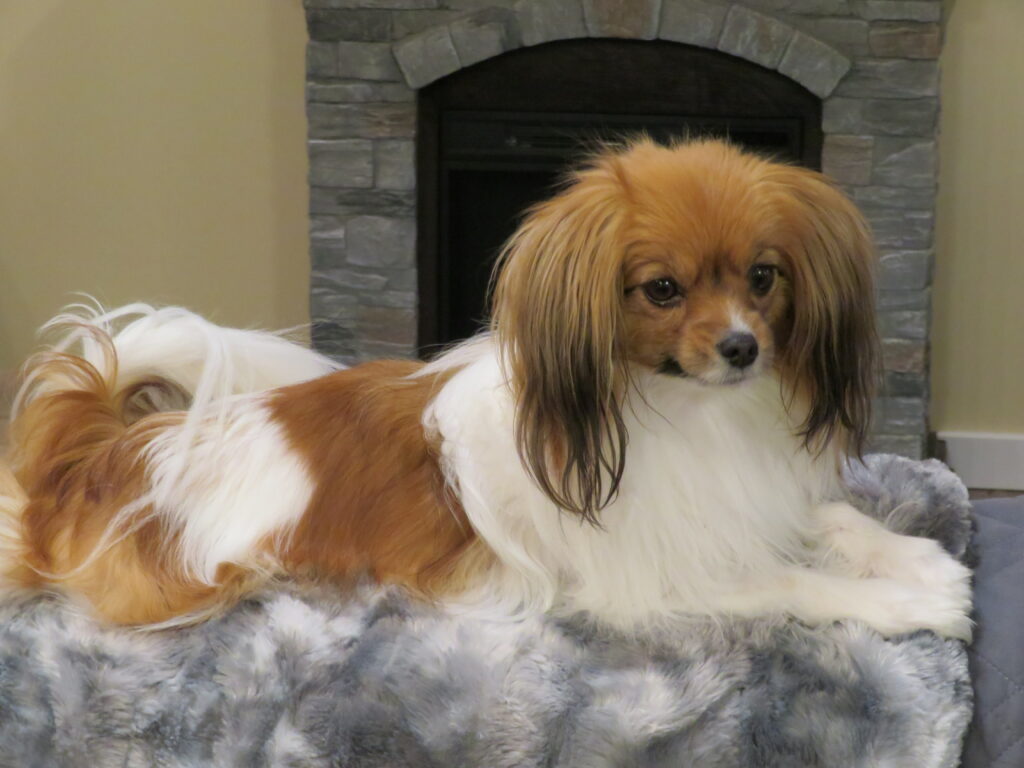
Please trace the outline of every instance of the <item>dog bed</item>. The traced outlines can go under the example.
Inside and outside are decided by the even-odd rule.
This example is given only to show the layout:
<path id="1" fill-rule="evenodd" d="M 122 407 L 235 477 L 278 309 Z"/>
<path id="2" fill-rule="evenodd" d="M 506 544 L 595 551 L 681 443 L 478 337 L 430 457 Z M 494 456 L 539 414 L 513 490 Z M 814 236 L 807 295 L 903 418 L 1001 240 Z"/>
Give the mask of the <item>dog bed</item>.
<path id="1" fill-rule="evenodd" d="M 1012 499 L 990 499 L 976 503 L 976 531 L 971 555 L 977 558 L 975 577 L 975 615 L 978 626 L 969 653 L 970 670 L 976 694 L 974 715 L 965 746 L 962 768 L 1019 768 L 1024 765 L 1024 620 L 1024 496 Z"/>
<path id="2" fill-rule="evenodd" d="M 855 623 L 814 630 L 767 620 L 694 623 L 639 639 L 620 636 L 580 619 L 515 623 L 452 617 L 391 591 L 367 589 L 351 597 L 284 586 L 243 602 L 223 617 L 189 629 L 151 633 L 100 628 L 57 598 L 37 597 L 0 607 L 0 766 L 283 766 L 425 767 L 622 766 L 878 766 L 956 767 L 972 699 L 964 646 L 923 631 L 889 641 Z M 899 532 L 935 537 L 961 558 L 970 539 L 970 508 L 963 485 L 943 465 L 876 454 L 847 472 L 852 501 Z"/>

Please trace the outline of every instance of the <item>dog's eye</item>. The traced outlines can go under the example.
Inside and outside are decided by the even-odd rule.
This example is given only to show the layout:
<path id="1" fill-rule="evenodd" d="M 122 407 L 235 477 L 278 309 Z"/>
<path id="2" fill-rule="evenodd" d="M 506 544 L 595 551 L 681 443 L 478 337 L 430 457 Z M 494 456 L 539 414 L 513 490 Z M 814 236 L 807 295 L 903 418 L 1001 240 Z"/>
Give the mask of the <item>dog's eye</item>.
<path id="1" fill-rule="evenodd" d="M 660 306 L 664 306 L 672 303 L 682 295 L 680 287 L 675 281 L 670 278 L 663 277 L 646 282 L 641 286 L 647 298 L 653 303 Z"/>
<path id="2" fill-rule="evenodd" d="M 756 295 L 760 296 L 764 296 L 772 289 L 778 271 L 777 267 L 773 265 L 761 264 L 756 264 L 749 269 L 748 278 L 752 292 Z"/>

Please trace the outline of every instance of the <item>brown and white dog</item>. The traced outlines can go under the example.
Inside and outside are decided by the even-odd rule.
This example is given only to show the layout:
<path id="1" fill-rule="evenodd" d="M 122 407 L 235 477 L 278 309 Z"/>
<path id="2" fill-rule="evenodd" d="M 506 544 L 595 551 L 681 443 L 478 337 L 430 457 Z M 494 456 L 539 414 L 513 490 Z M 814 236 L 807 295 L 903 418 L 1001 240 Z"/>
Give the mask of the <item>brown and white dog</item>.
<path id="1" fill-rule="evenodd" d="M 330 362 L 272 335 L 218 328 L 180 309 L 148 310 L 118 333 L 109 318 L 63 318 L 71 339 L 30 362 L 13 421 L 3 569 L 11 586 L 54 586 L 86 600 L 105 620 L 130 624 L 173 624 L 201 618 L 275 575 L 346 582 L 367 576 L 455 606 L 485 605 L 510 615 L 544 611 L 588 611 L 598 620 L 629 628 L 686 615 L 790 615 L 813 625 L 856 618 L 889 635 L 923 628 L 960 639 L 970 636 L 968 572 L 931 540 L 895 535 L 843 502 L 838 473 L 846 456 L 858 454 L 868 429 L 875 361 L 872 246 L 866 225 L 854 206 L 821 174 L 768 161 L 713 140 L 665 147 L 644 140 L 597 155 L 552 198 L 531 210 L 500 258 L 491 331 L 430 363 L 376 362 L 333 372 Z M 178 396 L 193 403 L 183 411 L 165 410 Z M 84 342 L 79 356 L 66 351 L 75 339 Z"/>

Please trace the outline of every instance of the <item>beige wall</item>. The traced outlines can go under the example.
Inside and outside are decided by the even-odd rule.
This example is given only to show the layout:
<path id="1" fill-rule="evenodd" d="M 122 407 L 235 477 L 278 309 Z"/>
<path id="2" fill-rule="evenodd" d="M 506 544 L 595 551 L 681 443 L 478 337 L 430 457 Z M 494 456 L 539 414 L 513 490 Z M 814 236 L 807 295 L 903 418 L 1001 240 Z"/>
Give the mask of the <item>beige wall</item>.
<path id="1" fill-rule="evenodd" d="M 231 324 L 279 327 L 308 322 L 305 122 L 303 100 L 305 27 L 300 0 L 0 0 L 0 369 L 14 365 L 31 349 L 34 329 L 78 291 L 90 292 L 111 305 L 136 300 L 185 304 Z"/>
<path id="2" fill-rule="evenodd" d="M 938 255 L 934 298 L 933 393 L 932 421 L 934 429 L 1024 433 L 1024 49 L 1019 38 L 1024 30 L 1024 3 L 1019 0 L 962 0 L 947 4 L 948 22 L 942 64 L 942 108 L 940 150 L 940 192 L 938 212 Z"/>

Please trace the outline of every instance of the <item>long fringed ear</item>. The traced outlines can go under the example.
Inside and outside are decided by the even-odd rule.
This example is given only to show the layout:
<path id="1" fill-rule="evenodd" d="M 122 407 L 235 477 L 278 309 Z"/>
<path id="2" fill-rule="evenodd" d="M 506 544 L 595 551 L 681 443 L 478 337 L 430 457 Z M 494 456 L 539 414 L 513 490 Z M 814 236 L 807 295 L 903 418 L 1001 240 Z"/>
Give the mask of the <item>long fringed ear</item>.
<path id="1" fill-rule="evenodd" d="M 628 373 L 623 360 L 622 321 L 622 183 L 616 172 L 615 157 L 605 157 L 593 167 L 578 173 L 558 196 L 533 208 L 503 250 L 496 269 L 492 324 L 516 398 L 516 442 L 524 465 L 547 496 L 559 506 L 597 525 L 597 512 L 615 496 L 624 468 L 627 435 L 621 411 L 623 393 Z"/>
<path id="2" fill-rule="evenodd" d="M 784 346 L 783 359 L 796 382 L 809 398 L 809 411 L 800 430 L 808 446 L 822 447 L 836 437 L 844 450 L 853 455 L 861 455 L 871 424 L 871 404 L 877 382 L 878 342 L 875 317 L 874 271 L 875 257 L 870 230 L 863 216 L 849 199 L 821 174 L 799 168 L 777 168 L 769 178 L 781 188 L 778 203 L 793 274 L 793 326 Z"/>

